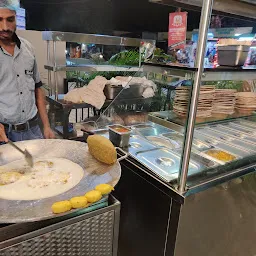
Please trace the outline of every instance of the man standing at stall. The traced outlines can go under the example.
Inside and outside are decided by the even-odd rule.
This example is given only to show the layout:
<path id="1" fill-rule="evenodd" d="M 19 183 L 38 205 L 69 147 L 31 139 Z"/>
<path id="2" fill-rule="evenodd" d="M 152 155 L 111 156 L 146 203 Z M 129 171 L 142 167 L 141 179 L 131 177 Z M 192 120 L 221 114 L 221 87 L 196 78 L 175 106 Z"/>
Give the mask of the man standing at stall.
<path id="1" fill-rule="evenodd" d="M 0 0 L 0 144 L 9 140 L 16 141 L 45 138 L 47 139 L 54 138 L 54 134 L 50 127 L 45 104 L 45 97 L 36 62 L 34 51 L 32 45 L 24 39 L 20 38 L 16 35 L 16 11 L 19 7 L 19 0 Z M 43 124 L 43 135 L 41 132 L 39 125 L 39 116 Z"/>

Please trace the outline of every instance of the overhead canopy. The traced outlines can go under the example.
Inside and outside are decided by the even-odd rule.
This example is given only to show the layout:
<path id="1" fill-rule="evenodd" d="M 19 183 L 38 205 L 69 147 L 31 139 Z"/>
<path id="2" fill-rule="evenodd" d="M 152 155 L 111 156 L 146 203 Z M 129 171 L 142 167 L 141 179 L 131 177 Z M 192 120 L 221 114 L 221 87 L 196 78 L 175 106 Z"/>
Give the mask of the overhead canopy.
<path id="1" fill-rule="evenodd" d="M 256 19 L 256 0 L 214 0 L 213 10 L 220 12 L 224 14 L 229 14 L 247 18 L 252 19 Z M 155 3 L 177 7 L 188 9 L 196 10 L 200 11 L 200 7 L 202 6 L 203 0 L 149 0 L 150 2 Z"/>

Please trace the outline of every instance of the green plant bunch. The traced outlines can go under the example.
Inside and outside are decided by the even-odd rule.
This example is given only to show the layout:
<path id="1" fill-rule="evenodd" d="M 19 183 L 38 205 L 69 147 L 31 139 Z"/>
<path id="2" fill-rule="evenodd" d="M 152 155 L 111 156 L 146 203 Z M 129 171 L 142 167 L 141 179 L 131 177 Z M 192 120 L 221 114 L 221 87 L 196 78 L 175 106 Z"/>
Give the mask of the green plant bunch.
<path id="1" fill-rule="evenodd" d="M 214 85 L 216 89 L 236 89 L 238 91 L 242 91 L 243 85 L 243 81 L 234 81 L 229 80 L 225 81 L 212 81 L 204 82 L 204 85 Z"/>
<path id="2" fill-rule="evenodd" d="M 152 60 L 151 58 L 150 62 L 155 63 L 162 63 L 175 62 L 176 60 L 174 56 L 168 55 L 161 49 L 160 48 L 156 48 L 153 55 Z"/>
<path id="3" fill-rule="evenodd" d="M 109 61 L 108 63 L 111 65 L 120 66 L 139 66 L 139 62 L 140 56 L 139 52 L 136 50 L 130 50 L 128 51 L 126 50 L 112 56 Z"/>

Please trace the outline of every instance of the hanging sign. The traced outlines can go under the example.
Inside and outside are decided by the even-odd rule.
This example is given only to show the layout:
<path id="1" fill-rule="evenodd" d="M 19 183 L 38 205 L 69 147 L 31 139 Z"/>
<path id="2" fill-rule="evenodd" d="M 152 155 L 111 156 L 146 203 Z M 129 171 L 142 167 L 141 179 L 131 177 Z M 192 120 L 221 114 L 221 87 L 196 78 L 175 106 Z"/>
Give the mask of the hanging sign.
<path id="1" fill-rule="evenodd" d="M 187 22 L 187 12 L 176 12 L 174 13 L 170 13 L 169 16 L 169 21 L 168 40 L 168 45 L 169 49 L 171 48 L 176 49 L 174 48 L 183 49 L 184 47 L 186 42 Z"/>

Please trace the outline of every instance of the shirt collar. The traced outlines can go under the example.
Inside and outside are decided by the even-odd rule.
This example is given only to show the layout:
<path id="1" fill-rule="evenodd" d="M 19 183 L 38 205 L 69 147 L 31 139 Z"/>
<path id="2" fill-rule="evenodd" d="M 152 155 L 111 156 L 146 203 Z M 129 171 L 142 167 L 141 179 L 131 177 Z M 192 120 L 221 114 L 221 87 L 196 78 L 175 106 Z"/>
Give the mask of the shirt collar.
<path id="1" fill-rule="evenodd" d="M 14 33 L 12 38 L 13 42 L 15 42 L 18 48 L 20 49 L 21 45 L 21 42 L 19 38 L 16 33 Z"/>
<path id="2" fill-rule="evenodd" d="M 13 42 L 15 42 L 17 46 L 19 49 L 20 51 L 21 46 L 21 42 L 19 38 L 16 33 L 14 33 L 12 38 Z M 3 53 L 7 55 L 10 55 L 7 53 L 6 52 L 0 45 L 0 51 L 1 49 Z"/>

